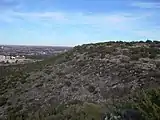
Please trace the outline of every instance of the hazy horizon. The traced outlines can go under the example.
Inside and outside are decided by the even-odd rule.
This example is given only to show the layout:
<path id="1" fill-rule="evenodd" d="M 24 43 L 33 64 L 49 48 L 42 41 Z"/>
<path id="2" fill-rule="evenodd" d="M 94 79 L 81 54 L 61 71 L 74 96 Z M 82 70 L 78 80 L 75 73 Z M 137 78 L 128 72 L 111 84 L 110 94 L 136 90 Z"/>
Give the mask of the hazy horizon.
<path id="1" fill-rule="evenodd" d="M 36 47 L 75 47 L 73 46 L 67 46 L 63 45 L 65 46 L 61 45 L 43 45 L 29 44 L 0 44 L 0 46 L 27 46 L 31 47 L 29 46 L 33 47 L 31 46 Z"/>
<path id="2" fill-rule="evenodd" d="M 154 0 L 135 0 L 137 1 L 129 0 L 78 0 L 77 1 L 71 0 L 52 0 L 0 0 L 0 44 L 14 45 L 45 46 L 67 46 L 72 47 L 78 45 L 90 43 L 104 42 L 117 40 L 126 41 L 144 40 L 148 39 L 155 40 L 159 40 L 160 22 L 159 24 L 160 13 L 160 1 Z"/>

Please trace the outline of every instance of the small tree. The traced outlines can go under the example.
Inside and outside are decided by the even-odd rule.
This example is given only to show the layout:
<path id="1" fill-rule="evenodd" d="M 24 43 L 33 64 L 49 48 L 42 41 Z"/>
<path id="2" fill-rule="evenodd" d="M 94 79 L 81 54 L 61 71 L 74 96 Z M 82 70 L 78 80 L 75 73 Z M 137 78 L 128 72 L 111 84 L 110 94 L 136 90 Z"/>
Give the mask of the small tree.
<path id="1" fill-rule="evenodd" d="M 152 43 L 152 41 L 147 39 L 146 42 L 147 43 Z"/>

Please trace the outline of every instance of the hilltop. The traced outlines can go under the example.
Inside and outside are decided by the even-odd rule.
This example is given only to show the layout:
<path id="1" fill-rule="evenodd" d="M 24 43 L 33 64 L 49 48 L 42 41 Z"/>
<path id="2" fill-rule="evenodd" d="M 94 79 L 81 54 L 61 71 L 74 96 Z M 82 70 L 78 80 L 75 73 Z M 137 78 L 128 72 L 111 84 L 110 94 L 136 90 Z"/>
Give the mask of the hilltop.
<path id="1" fill-rule="evenodd" d="M 0 75 L 0 114 L 1 118 L 10 117 L 10 119 L 25 119 L 34 117 L 38 120 L 43 118 L 49 120 L 73 120 L 75 119 L 80 120 L 80 116 L 87 120 L 95 120 L 99 119 L 107 113 L 112 111 L 115 112 L 113 105 L 121 105 L 122 102 L 124 106 L 128 102 L 135 102 L 133 98 L 137 95 L 136 93 L 142 94 L 142 98 L 149 101 L 151 97 L 145 99 L 145 95 L 155 96 L 159 96 L 153 100 L 158 100 L 156 104 L 155 114 L 160 112 L 160 105 L 158 105 L 160 94 L 160 42 L 156 41 L 154 42 L 150 41 L 142 42 L 110 42 L 91 44 L 86 44 L 81 46 L 77 46 L 67 52 L 59 54 L 55 56 L 39 62 L 22 65 L 6 66 L 1 66 Z M 141 100 L 137 96 L 137 101 L 140 102 L 135 105 L 140 105 Z M 154 118 L 154 112 L 151 117 Z M 160 116 L 156 116 L 155 118 L 160 118 Z M 144 115 L 146 115 L 144 109 Z M 78 111 L 75 114 L 74 111 Z M 133 103 L 129 105 L 132 106 Z M 144 104 L 146 104 L 146 100 Z"/>

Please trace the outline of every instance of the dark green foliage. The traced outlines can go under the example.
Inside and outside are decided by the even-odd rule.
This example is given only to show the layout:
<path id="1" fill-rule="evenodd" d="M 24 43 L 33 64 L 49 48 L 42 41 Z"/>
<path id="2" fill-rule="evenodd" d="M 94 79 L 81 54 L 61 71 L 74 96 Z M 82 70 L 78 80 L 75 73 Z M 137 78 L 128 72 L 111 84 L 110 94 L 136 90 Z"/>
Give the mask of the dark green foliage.
<path id="1" fill-rule="evenodd" d="M 144 120 L 144 119 L 139 111 L 138 111 L 134 109 L 127 109 L 123 111 L 122 114 L 122 119 L 127 120 Z"/>
<path id="2" fill-rule="evenodd" d="M 153 59 L 156 58 L 157 54 L 155 53 L 151 53 L 149 56 L 149 58 Z"/>
<path id="3" fill-rule="evenodd" d="M 58 107 L 55 114 L 53 115 L 48 116 L 50 117 L 45 117 L 48 119 L 52 118 L 54 120 L 60 120 L 58 119 L 63 120 L 100 120 L 101 116 L 103 111 L 102 112 L 102 107 L 99 105 L 98 105 L 91 103 L 85 103 L 81 105 L 79 104 L 73 104 L 67 107 L 68 106 L 64 106 L 60 108 Z M 59 111 L 57 111 L 57 110 L 61 110 Z"/>
<path id="4" fill-rule="evenodd" d="M 160 42 L 160 41 L 155 40 L 153 41 L 155 44 L 159 44 Z"/>
<path id="5" fill-rule="evenodd" d="M 160 118 L 160 88 L 156 88 L 158 89 L 152 89 L 144 91 L 143 90 L 134 94 L 135 95 L 130 96 L 127 102 L 125 101 L 119 102 L 115 102 L 113 106 L 115 107 L 113 107 L 111 106 L 110 110 L 112 113 L 113 114 L 117 116 L 122 114 L 121 113 L 121 112 L 126 109 L 134 109 L 140 112 L 144 119 L 147 120 L 159 120 Z"/>
<path id="6" fill-rule="evenodd" d="M 50 57 L 46 55 L 26 55 L 25 58 L 29 59 L 42 60 Z"/>
<path id="7" fill-rule="evenodd" d="M 71 86 L 71 82 L 69 81 L 65 81 L 65 86 L 66 84 L 69 88 Z"/>
<path id="8" fill-rule="evenodd" d="M 160 89 L 151 89 L 153 90 L 149 90 L 145 92 L 143 92 L 137 95 L 136 98 L 135 105 L 138 110 L 141 111 L 141 112 L 144 116 L 146 119 L 147 120 L 159 120 L 160 118 L 160 113 L 159 115 L 160 111 Z"/>
<path id="9" fill-rule="evenodd" d="M 160 71 L 152 71 L 148 73 L 148 76 L 151 77 L 160 78 Z"/>
<path id="10" fill-rule="evenodd" d="M 126 42 L 125 45 L 128 46 L 133 46 L 133 44 L 129 42 Z"/>
<path id="11" fill-rule="evenodd" d="M 84 103 L 82 104 L 73 104 L 67 105 L 63 104 L 59 105 L 55 108 L 53 106 L 49 106 L 48 109 L 49 110 L 39 110 L 33 114 L 27 115 L 21 115 L 10 113 L 8 117 L 9 120 L 18 120 L 16 119 L 25 120 L 30 120 L 28 119 L 35 120 L 100 120 L 104 111 L 102 106 L 91 103 Z"/>
<path id="12" fill-rule="evenodd" d="M 0 106 L 1 106 L 7 103 L 7 98 L 3 96 L 0 96 Z"/>
<path id="13" fill-rule="evenodd" d="M 131 109 L 131 110 L 135 110 L 141 114 L 144 119 L 145 120 L 159 120 L 160 118 L 160 90 L 158 87 L 157 89 L 153 89 L 144 91 L 138 92 L 133 95 L 128 96 L 128 101 L 124 101 L 122 100 L 113 102 L 113 104 L 100 105 L 95 103 L 88 103 L 76 102 L 68 104 L 63 104 L 55 106 L 50 106 L 46 109 L 39 110 L 33 114 L 28 115 L 24 114 L 22 114 L 22 115 L 17 112 L 15 112 L 22 108 L 20 106 L 16 108 L 11 108 L 10 113 L 8 117 L 11 120 L 16 120 L 18 119 L 23 120 L 22 117 L 25 120 L 29 120 L 29 118 L 32 120 L 100 120 L 103 118 L 110 117 L 110 120 L 121 120 L 120 118 L 124 110 L 125 111 Z"/>
<path id="14" fill-rule="evenodd" d="M 47 69 L 43 71 L 45 72 L 45 73 L 49 75 L 53 72 L 51 71 L 53 70 Z"/>
<path id="15" fill-rule="evenodd" d="M 138 59 L 136 58 L 149 58 L 153 59 L 157 57 L 158 54 L 160 54 L 160 50 L 157 48 L 151 48 L 143 47 L 139 47 L 137 48 L 131 48 L 131 59 L 136 60 Z"/>
<path id="16" fill-rule="evenodd" d="M 138 58 L 142 57 L 138 54 L 134 55 L 132 55 L 131 58 L 131 60 L 135 60 L 136 61 L 140 59 Z"/>
<path id="17" fill-rule="evenodd" d="M 144 43 L 144 41 L 139 41 L 139 43 Z"/>
<path id="18" fill-rule="evenodd" d="M 152 41 L 150 40 L 146 40 L 146 43 L 152 43 Z"/>
<path id="19" fill-rule="evenodd" d="M 116 41 L 116 43 L 123 43 L 123 41 Z"/>
<path id="20" fill-rule="evenodd" d="M 93 85 L 89 85 L 88 90 L 88 91 L 92 93 L 95 92 L 95 87 Z"/>

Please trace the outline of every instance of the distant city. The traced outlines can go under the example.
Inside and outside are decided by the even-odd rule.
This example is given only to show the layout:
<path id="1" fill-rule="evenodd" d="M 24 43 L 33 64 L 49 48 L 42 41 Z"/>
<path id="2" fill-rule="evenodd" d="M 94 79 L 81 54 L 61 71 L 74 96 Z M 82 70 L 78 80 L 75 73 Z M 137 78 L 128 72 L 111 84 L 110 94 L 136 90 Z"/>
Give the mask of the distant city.
<path id="1" fill-rule="evenodd" d="M 27 58 L 40 58 L 45 56 L 48 57 L 46 56 L 51 56 L 56 54 L 68 51 L 68 50 L 72 48 L 70 47 L 65 47 L 49 46 L 26 46 L 10 45 L 0 45 L 0 63 L 16 63 L 24 61 L 28 61 L 31 60 Z"/>

